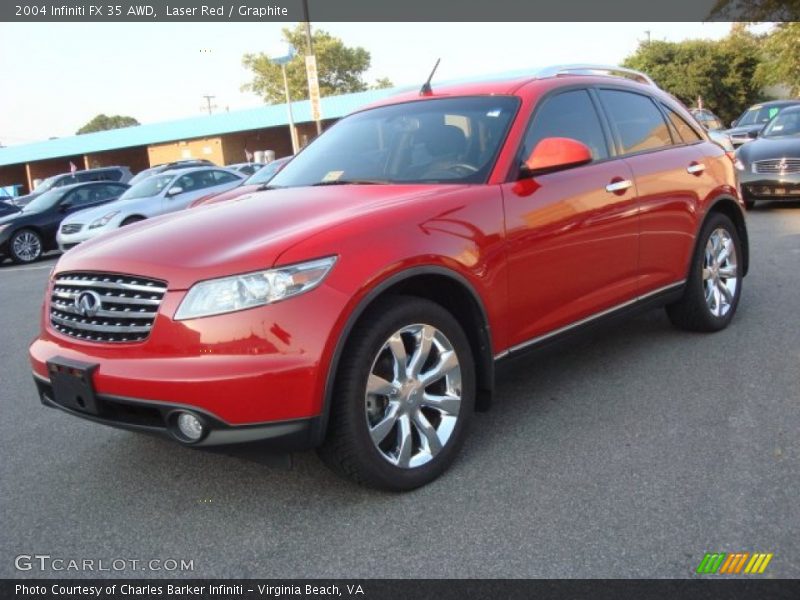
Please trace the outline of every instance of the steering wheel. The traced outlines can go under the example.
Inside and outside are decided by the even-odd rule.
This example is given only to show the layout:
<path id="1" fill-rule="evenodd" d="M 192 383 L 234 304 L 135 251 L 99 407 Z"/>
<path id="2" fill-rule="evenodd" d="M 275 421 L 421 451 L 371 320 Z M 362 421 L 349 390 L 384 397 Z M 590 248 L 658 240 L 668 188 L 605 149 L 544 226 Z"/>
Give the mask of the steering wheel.
<path id="1" fill-rule="evenodd" d="M 453 163 L 455 164 L 443 165 L 438 165 L 425 171 L 424 173 L 424 177 L 429 178 L 435 178 L 440 177 L 448 179 L 452 178 L 454 175 L 459 178 L 468 176 L 477 172 L 478 168 L 466 163 Z"/>

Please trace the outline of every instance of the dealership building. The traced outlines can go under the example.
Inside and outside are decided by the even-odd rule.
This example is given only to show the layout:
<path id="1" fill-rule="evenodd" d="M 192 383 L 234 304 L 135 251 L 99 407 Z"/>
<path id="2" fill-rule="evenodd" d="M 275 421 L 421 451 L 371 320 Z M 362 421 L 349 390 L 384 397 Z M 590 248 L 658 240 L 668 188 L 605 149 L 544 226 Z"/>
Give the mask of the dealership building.
<path id="1" fill-rule="evenodd" d="M 106 166 L 128 166 L 134 173 L 155 165 L 182 159 L 203 158 L 224 165 L 246 161 L 246 152 L 273 151 L 276 157 L 291 155 L 292 148 L 286 103 L 166 122 L 142 125 L 0 148 L 0 188 L 15 189 L 18 196 L 32 190 L 36 181 L 54 175 L 70 171 L 70 162 L 80 170 Z M 322 98 L 321 105 L 324 128 L 340 118 L 366 105 L 397 93 L 398 89 L 382 89 Z M 291 105 L 301 147 L 316 135 L 316 124 L 312 121 L 310 101 L 297 101 Z"/>

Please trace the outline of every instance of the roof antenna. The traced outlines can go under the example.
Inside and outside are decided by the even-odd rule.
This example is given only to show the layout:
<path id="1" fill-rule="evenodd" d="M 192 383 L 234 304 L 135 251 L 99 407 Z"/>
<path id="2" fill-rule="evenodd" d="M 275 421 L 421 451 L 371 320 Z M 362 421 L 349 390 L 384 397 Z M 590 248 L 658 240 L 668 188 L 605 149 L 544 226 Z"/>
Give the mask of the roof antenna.
<path id="1" fill-rule="evenodd" d="M 428 78 L 421 88 L 419 95 L 423 96 L 427 96 L 432 95 L 432 88 L 430 83 L 439 65 L 441 59 L 438 58 Z"/>

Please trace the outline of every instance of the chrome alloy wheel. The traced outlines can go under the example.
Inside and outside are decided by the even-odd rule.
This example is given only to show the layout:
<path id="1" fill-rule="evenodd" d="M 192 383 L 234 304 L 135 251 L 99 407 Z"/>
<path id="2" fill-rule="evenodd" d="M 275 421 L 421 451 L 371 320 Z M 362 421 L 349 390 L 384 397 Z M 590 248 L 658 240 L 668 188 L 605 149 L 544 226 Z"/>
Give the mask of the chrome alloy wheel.
<path id="1" fill-rule="evenodd" d="M 41 253 L 41 242 L 35 234 L 29 231 L 23 231 L 15 236 L 12 242 L 12 250 L 15 256 L 22 262 L 30 262 L 38 258 Z"/>
<path id="2" fill-rule="evenodd" d="M 731 235 L 723 228 L 718 228 L 712 232 L 706 245 L 702 272 L 706 304 L 714 317 L 724 317 L 730 310 L 737 292 L 739 278 L 735 245 Z"/>
<path id="3" fill-rule="evenodd" d="M 452 344 L 442 332 L 432 326 L 424 324 L 412 324 L 394 333 L 382 346 L 373 362 L 366 388 L 365 403 L 367 424 L 372 441 L 385 460 L 399 468 L 414 468 L 425 464 L 434 458 L 448 442 L 457 423 L 462 397 L 460 364 Z"/>

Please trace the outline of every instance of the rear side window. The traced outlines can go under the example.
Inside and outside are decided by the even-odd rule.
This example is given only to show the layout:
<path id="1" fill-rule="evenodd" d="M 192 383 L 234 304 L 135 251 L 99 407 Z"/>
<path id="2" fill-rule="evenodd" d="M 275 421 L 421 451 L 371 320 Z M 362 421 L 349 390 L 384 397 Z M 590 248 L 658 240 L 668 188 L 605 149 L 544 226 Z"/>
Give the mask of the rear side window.
<path id="1" fill-rule="evenodd" d="M 609 155 L 606 140 L 597 113 L 587 90 L 575 90 L 562 93 L 546 99 L 534 118 L 525 137 L 522 157 L 527 158 L 541 140 L 550 137 L 563 137 L 577 140 L 589 147 L 595 160 L 606 159 Z"/>
<path id="2" fill-rule="evenodd" d="M 599 90 L 603 104 L 616 131 L 622 146 L 622 154 L 628 154 L 650 150 L 672 145 L 673 143 L 667 124 L 658 108 L 649 97 L 635 93 L 616 90 Z"/>
<path id="3" fill-rule="evenodd" d="M 677 132 L 680 138 L 683 142 L 691 144 L 702 139 L 700 135 L 678 114 L 668 107 L 662 104 L 663 107 L 671 123 Z"/>

